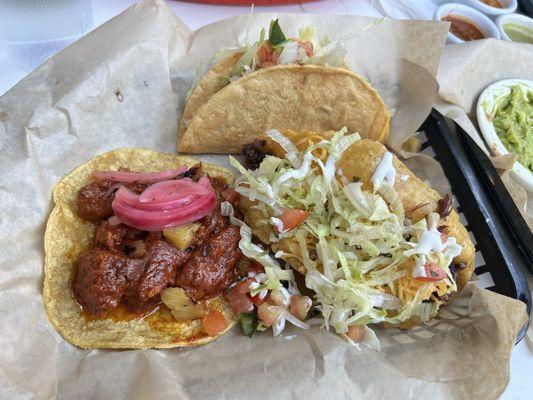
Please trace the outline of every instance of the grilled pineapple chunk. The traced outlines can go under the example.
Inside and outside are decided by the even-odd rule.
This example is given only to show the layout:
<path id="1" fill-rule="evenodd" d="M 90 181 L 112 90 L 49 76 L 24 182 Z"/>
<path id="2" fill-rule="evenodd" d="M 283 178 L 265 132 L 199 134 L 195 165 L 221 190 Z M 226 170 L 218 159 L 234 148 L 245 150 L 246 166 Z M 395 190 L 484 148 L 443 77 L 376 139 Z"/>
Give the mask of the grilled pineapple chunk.
<path id="1" fill-rule="evenodd" d="M 204 318 L 205 310 L 203 304 L 200 303 L 196 304 L 191 300 L 182 288 L 172 287 L 162 291 L 161 298 L 164 304 L 170 309 L 172 314 L 177 321 L 191 320 Z"/>
<path id="2" fill-rule="evenodd" d="M 187 249 L 191 244 L 194 238 L 196 232 L 201 225 L 197 223 L 189 223 L 181 226 L 164 229 L 163 232 L 164 237 L 173 245 L 179 249 L 183 251 Z"/>

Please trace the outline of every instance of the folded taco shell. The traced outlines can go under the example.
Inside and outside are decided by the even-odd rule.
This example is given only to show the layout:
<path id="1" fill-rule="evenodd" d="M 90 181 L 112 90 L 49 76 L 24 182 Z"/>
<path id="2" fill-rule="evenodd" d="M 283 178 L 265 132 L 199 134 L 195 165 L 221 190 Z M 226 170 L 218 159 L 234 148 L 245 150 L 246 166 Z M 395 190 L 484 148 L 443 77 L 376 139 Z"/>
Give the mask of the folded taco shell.
<path id="1" fill-rule="evenodd" d="M 207 103 L 212 96 L 225 85 L 221 85 L 221 80 L 228 77 L 239 59 L 243 54 L 239 52 L 231 55 L 221 60 L 206 73 L 191 90 L 189 94 L 180 121 L 179 128 L 180 136 L 185 131 L 195 113 L 203 104 Z"/>
<path id="2" fill-rule="evenodd" d="M 186 107 L 180 135 L 178 139 L 178 151 L 188 153 L 237 153 L 241 151 L 242 145 L 251 141 L 268 129 L 274 128 L 280 130 L 307 130 L 319 132 L 339 129 L 346 126 L 350 132 L 359 132 L 361 136 L 385 143 L 388 136 L 390 121 L 389 113 L 383 101 L 375 89 L 359 75 L 347 69 L 308 65 L 280 65 L 257 71 L 243 77 L 212 94 L 208 101 L 194 111 L 195 106 Z M 191 96 L 191 102 L 200 103 Z"/>

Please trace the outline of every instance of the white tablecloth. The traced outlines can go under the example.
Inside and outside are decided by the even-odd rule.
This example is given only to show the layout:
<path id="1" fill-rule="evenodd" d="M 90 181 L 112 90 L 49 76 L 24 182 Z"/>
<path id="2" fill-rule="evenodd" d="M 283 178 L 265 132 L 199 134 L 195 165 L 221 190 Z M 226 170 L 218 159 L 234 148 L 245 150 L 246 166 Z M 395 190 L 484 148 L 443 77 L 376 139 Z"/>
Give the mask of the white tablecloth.
<path id="1" fill-rule="evenodd" d="M 255 7 L 255 12 L 270 11 L 275 10 L 280 12 L 326 14 L 349 14 L 382 17 L 385 12 L 389 17 L 402 18 L 430 19 L 433 14 L 437 4 L 445 2 L 441 0 L 324 0 L 315 2 L 271 7 Z M 531 399 L 533 395 L 533 343 L 529 344 L 525 338 L 521 343 L 514 348 L 511 363 L 511 378 L 510 383 L 501 399 Z M 175 1 L 166 2 L 191 29 L 195 29 L 218 20 L 249 12 L 249 7 L 216 6 Z M 135 0 L 93 0 L 93 29 L 119 13 L 130 5 L 136 2 Z M 0 54 L 0 96 L 19 81 L 29 72 L 13 64 L 4 54 Z"/>

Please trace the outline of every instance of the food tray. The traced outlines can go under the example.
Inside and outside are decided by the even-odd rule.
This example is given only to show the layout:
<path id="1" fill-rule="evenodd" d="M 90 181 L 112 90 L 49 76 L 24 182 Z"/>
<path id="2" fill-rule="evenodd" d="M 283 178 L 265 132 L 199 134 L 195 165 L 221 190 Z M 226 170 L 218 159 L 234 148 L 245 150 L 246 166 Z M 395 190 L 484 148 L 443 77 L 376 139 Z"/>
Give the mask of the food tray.
<path id="1" fill-rule="evenodd" d="M 519 0 L 519 11 L 529 16 L 529 17 L 533 17 L 533 0 Z"/>
<path id="2" fill-rule="evenodd" d="M 442 166 L 454 194 L 454 203 L 461 219 L 476 247 L 475 262 L 475 271 L 478 286 L 522 301 L 526 304 L 528 315 L 531 315 L 531 294 L 525 273 L 533 268 L 533 236 L 489 160 L 462 129 L 452 121 L 446 119 L 434 110 L 422 126 L 417 137 L 422 141 L 421 153 L 435 158 Z M 517 344 L 527 331 L 527 322 L 517 337 Z"/>

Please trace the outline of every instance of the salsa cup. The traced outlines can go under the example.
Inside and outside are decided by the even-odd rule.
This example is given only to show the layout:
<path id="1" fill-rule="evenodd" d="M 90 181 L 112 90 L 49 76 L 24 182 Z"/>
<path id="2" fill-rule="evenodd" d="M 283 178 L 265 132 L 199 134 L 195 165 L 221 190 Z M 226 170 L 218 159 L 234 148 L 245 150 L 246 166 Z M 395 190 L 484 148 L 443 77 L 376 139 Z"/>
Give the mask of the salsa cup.
<path id="1" fill-rule="evenodd" d="M 474 23 L 483 34 L 485 38 L 491 38 L 500 39 L 500 34 L 495 24 L 486 16 L 473 8 L 461 4 L 451 3 L 447 3 L 440 6 L 436 11 L 434 16 L 434 20 L 441 21 L 444 16 L 451 14 L 458 15 L 467 19 Z M 465 43 L 465 41 L 459 37 L 451 33 L 450 30 L 447 37 L 449 43 Z"/>

